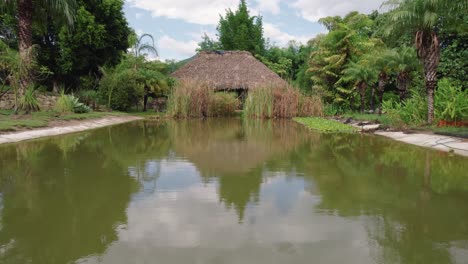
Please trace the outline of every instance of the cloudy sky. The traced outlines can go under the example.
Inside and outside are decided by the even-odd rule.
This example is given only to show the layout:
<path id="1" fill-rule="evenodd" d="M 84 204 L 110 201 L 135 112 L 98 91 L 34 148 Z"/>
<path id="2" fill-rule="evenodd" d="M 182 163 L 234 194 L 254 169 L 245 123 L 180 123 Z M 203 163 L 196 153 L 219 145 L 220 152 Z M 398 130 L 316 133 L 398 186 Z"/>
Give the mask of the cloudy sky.
<path id="1" fill-rule="evenodd" d="M 148 33 L 153 35 L 162 60 L 169 59 L 181 60 L 193 56 L 203 33 L 216 37 L 216 26 L 219 20 L 219 15 L 225 13 L 226 8 L 236 9 L 240 0 L 126 0 L 125 11 L 128 21 L 138 34 Z M 274 44 L 282 46 L 291 40 L 305 41 L 326 30 L 317 23 L 318 18 L 334 15 L 344 15 L 348 12 L 356 10 L 367 13 L 380 7 L 382 0 L 247 0 L 249 8 L 254 15 L 263 15 L 265 36 Z"/>

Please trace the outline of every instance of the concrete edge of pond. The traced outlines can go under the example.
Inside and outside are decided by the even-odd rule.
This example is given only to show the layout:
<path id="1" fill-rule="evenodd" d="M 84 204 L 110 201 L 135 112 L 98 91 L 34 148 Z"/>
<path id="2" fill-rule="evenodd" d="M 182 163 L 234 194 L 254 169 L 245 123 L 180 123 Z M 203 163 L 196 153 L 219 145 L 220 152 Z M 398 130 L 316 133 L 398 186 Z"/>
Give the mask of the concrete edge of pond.
<path id="1" fill-rule="evenodd" d="M 396 140 L 405 143 L 434 149 L 447 152 L 452 152 L 462 156 L 468 157 L 468 140 L 460 138 L 446 136 L 440 135 L 412 133 L 397 132 L 377 131 L 374 134 L 382 136 Z"/>
<path id="2" fill-rule="evenodd" d="M 0 134 L 0 144 L 14 143 L 22 141 L 35 139 L 40 138 L 60 135 L 78 132 L 100 128 L 108 126 L 116 125 L 143 119 L 144 118 L 133 116 L 111 116 L 102 118 L 87 120 L 71 121 L 67 124 L 62 126 L 50 127 L 44 128 L 25 131 L 14 132 L 5 134 Z"/>

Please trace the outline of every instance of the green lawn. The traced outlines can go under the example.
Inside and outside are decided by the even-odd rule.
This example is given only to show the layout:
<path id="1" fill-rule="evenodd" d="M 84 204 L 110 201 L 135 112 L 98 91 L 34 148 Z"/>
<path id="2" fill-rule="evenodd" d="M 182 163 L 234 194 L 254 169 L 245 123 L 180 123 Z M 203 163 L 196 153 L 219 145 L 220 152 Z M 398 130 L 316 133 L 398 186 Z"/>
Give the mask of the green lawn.
<path id="1" fill-rule="evenodd" d="M 68 114 L 59 114 L 55 112 L 51 111 L 36 112 L 28 115 L 13 115 L 11 110 L 0 110 L 0 131 L 13 131 L 38 128 L 48 126 L 49 122 L 55 121 L 59 121 L 80 120 L 101 118 L 107 116 L 118 116 L 127 115 L 126 113 L 116 112 L 94 112 L 82 114 L 76 114 L 72 113 Z"/>
<path id="2" fill-rule="evenodd" d="M 349 125 L 344 124 L 340 122 L 317 117 L 307 117 L 305 118 L 294 118 L 295 121 L 302 124 L 311 129 L 323 132 L 357 132 L 360 130 L 359 129 Z"/>

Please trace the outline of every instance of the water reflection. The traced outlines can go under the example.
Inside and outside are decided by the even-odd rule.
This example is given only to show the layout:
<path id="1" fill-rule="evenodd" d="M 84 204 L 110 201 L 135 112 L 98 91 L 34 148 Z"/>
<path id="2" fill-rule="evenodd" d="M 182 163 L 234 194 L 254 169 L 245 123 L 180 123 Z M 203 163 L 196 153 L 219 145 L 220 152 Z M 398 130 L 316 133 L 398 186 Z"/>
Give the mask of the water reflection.
<path id="1" fill-rule="evenodd" d="M 466 159 L 397 143 L 373 136 L 319 134 L 308 131 L 292 122 L 253 121 L 247 122 L 237 119 L 213 120 L 170 121 L 163 123 L 141 122 L 56 138 L 0 147 L 0 263 L 155 263 L 246 263 L 304 263 L 319 259 L 321 263 L 463 263 L 468 261 L 468 206 L 468 176 L 465 171 Z"/>

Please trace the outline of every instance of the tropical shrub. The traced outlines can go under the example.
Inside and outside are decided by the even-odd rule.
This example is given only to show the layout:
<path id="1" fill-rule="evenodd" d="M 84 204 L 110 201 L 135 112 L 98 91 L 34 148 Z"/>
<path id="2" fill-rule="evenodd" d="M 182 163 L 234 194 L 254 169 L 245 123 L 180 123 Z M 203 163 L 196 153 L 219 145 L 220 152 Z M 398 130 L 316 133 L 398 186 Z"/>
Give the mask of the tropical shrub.
<path id="1" fill-rule="evenodd" d="M 445 78 L 438 82 L 438 88 L 435 94 L 435 111 L 436 119 L 440 119 L 448 121 L 461 121 L 468 120 L 468 90 L 463 90 L 462 87 L 457 85 L 449 79 Z"/>
<path id="2" fill-rule="evenodd" d="M 72 95 L 69 95 L 65 94 L 64 90 L 62 90 L 58 99 L 55 105 L 54 110 L 60 113 L 87 113 L 91 111 L 89 107 L 84 104 L 80 102 L 78 98 Z"/>
<path id="3" fill-rule="evenodd" d="M 401 127 L 405 127 L 408 125 L 412 125 L 416 126 L 421 125 L 426 123 L 427 113 L 427 100 L 425 96 L 418 92 L 413 91 L 411 98 L 403 102 L 396 100 L 388 100 L 383 103 L 383 111 L 386 112 L 391 121 L 394 126 Z"/>
<path id="4" fill-rule="evenodd" d="M 239 101 L 234 94 L 224 93 L 221 92 L 217 93 L 206 83 L 190 81 L 182 81 L 176 85 L 169 97 L 168 104 L 168 114 L 176 118 L 200 118 L 207 117 L 228 116 L 234 114 L 239 104 Z"/>
<path id="5" fill-rule="evenodd" d="M 462 89 L 461 86 L 457 85 L 451 80 L 446 78 L 439 81 L 438 88 L 435 93 L 435 114 L 437 119 L 442 119 L 448 121 L 460 121 L 468 119 L 468 91 Z M 427 120 L 427 98 L 420 92 L 413 90 L 411 98 L 403 102 L 400 102 L 394 99 L 385 101 L 384 104 L 384 110 L 390 118 L 394 126 L 406 126 L 411 125 L 416 126 L 425 124 Z"/>

